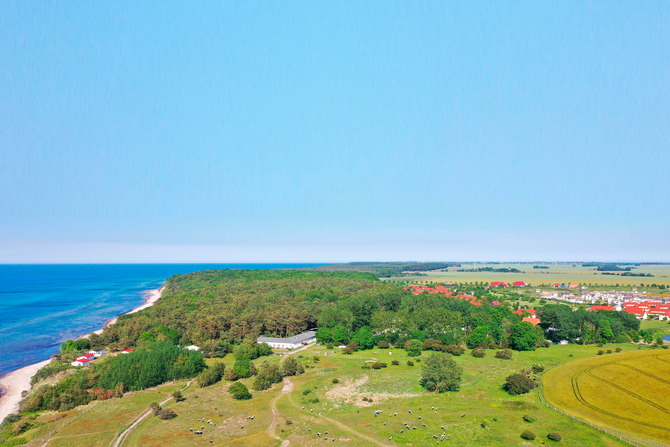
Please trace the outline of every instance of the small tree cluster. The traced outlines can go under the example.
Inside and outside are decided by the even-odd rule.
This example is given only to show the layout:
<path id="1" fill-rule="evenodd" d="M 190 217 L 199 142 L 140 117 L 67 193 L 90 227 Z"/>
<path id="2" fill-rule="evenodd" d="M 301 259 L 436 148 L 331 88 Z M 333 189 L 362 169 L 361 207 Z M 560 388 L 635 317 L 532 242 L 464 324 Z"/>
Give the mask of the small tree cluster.
<path id="1" fill-rule="evenodd" d="M 248 389 L 245 385 L 240 382 L 235 382 L 230 386 L 228 391 L 234 399 L 239 400 L 247 400 L 252 397 Z"/>
<path id="2" fill-rule="evenodd" d="M 526 430 L 522 432 L 520 436 L 524 439 L 527 440 L 533 440 L 537 437 L 536 436 L 533 432 L 529 430 Z"/>
<path id="3" fill-rule="evenodd" d="M 474 349 L 473 349 L 471 353 L 473 357 L 479 358 L 483 358 L 485 355 L 485 351 L 483 348 L 479 347 Z"/>

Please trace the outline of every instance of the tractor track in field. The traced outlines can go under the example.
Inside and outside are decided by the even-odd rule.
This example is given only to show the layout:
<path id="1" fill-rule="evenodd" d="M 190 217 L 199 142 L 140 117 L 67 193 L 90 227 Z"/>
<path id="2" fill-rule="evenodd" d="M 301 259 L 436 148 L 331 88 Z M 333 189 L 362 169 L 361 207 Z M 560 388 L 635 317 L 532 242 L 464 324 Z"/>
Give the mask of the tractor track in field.
<path id="1" fill-rule="evenodd" d="M 584 398 L 579 387 L 579 378 L 583 373 L 602 382 L 612 386 L 648 404 L 669 414 L 670 412 L 666 409 L 626 389 L 606 380 L 594 375 L 591 371 L 597 367 L 593 367 L 574 375 L 571 379 L 573 393 L 576 399 L 584 406 L 594 411 L 622 421 L 625 421 L 663 431 L 670 432 L 670 428 L 665 427 L 650 423 L 633 419 L 628 417 L 605 410 L 590 403 Z M 618 363 L 616 362 L 611 362 L 607 364 Z"/>
<path id="2" fill-rule="evenodd" d="M 617 365 L 624 366 L 637 372 L 644 375 L 664 383 L 670 385 L 670 380 L 667 380 L 654 375 L 645 371 L 639 369 L 630 365 L 620 363 Z"/>

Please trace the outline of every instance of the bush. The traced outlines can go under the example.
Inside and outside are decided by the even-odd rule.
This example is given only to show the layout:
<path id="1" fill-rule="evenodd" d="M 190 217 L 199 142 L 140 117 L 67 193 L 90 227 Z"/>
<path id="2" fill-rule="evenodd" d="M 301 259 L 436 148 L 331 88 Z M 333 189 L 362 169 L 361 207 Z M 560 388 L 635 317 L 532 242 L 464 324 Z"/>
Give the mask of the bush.
<path id="1" fill-rule="evenodd" d="M 326 348 L 331 350 L 334 349 L 334 345 L 331 343 L 327 343 Z"/>
<path id="2" fill-rule="evenodd" d="M 533 432 L 529 430 L 526 430 L 521 433 L 521 438 L 525 439 L 526 440 L 533 440 L 537 437 L 536 436 Z"/>
<path id="3" fill-rule="evenodd" d="M 452 355 L 456 356 L 460 356 L 461 355 L 465 352 L 465 348 L 459 345 L 446 345 L 445 350 L 445 352 L 447 352 Z"/>
<path id="4" fill-rule="evenodd" d="M 173 391 L 172 395 L 176 402 L 180 402 L 184 400 L 184 398 L 181 392 L 181 391 L 178 390 L 174 392 Z"/>
<path id="5" fill-rule="evenodd" d="M 377 345 L 380 348 L 384 349 L 388 349 L 390 346 L 390 345 L 387 341 L 383 340 L 380 340 Z"/>
<path id="6" fill-rule="evenodd" d="M 304 368 L 300 362 L 293 356 L 289 356 L 284 362 L 281 368 L 281 372 L 283 376 L 295 376 L 304 373 Z"/>
<path id="7" fill-rule="evenodd" d="M 235 382 L 230 386 L 228 391 L 234 399 L 239 400 L 247 400 L 252 397 L 248 389 L 245 385 L 240 382 Z"/>
<path id="8" fill-rule="evenodd" d="M 162 409 L 158 411 L 155 415 L 156 416 L 163 420 L 167 420 L 172 419 L 177 417 L 177 415 L 173 410 L 169 409 Z"/>
<path id="9" fill-rule="evenodd" d="M 158 411 L 159 411 L 162 409 L 159 403 L 157 402 L 152 402 L 150 406 L 151 409 L 154 415 L 157 415 Z"/>
<path id="10" fill-rule="evenodd" d="M 204 370 L 198 377 L 198 387 L 202 388 L 219 382 L 224 377 L 225 371 L 225 364 L 218 362 L 210 367 Z"/>
<path id="11" fill-rule="evenodd" d="M 307 395 L 311 393 L 311 390 L 310 389 L 307 389 L 303 390 L 302 394 L 305 395 Z"/>
<path id="12" fill-rule="evenodd" d="M 530 415 L 525 415 L 524 414 L 523 419 L 525 422 L 532 423 L 536 421 L 536 418 Z"/>
<path id="13" fill-rule="evenodd" d="M 471 353 L 473 357 L 479 358 L 483 358 L 485 355 L 485 350 L 482 348 L 474 348 Z"/>
<path id="14" fill-rule="evenodd" d="M 597 355 L 604 355 L 605 353 L 605 351 L 603 350 L 598 350 Z"/>
<path id="15" fill-rule="evenodd" d="M 414 362 L 413 362 L 410 360 L 408 360 L 407 363 L 408 366 L 414 366 Z"/>
<path id="16" fill-rule="evenodd" d="M 547 438 L 551 440 L 557 442 L 561 441 L 562 437 L 559 433 L 555 432 L 552 432 L 547 435 Z"/>
<path id="17" fill-rule="evenodd" d="M 616 353 L 620 353 L 622 350 L 622 348 L 620 347 L 618 347 L 615 349 Z"/>
<path id="18" fill-rule="evenodd" d="M 397 366 L 399 365 L 399 361 L 397 360 L 392 360 L 391 363 L 392 365 Z"/>
<path id="19" fill-rule="evenodd" d="M 509 394 L 514 395 L 518 395 L 527 393 L 533 389 L 537 387 L 537 383 L 526 375 L 517 373 L 511 375 L 506 378 L 506 381 L 503 387 Z"/>
<path id="20" fill-rule="evenodd" d="M 377 362 L 372 365 L 373 370 L 374 369 L 378 369 L 385 368 L 387 367 L 387 364 L 383 362 Z"/>
<path id="21" fill-rule="evenodd" d="M 544 371 L 545 367 L 539 364 L 533 364 L 531 368 L 532 368 L 533 373 L 538 374 Z"/>
<path id="22" fill-rule="evenodd" d="M 353 353 L 354 352 L 352 348 L 347 347 L 342 350 L 343 355 L 344 354 L 346 354 L 348 355 Z"/>
<path id="23" fill-rule="evenodd" d="M 495 357 L 498 358 L 502 359 L 506 359 L 508 360 L 512 358 L 512 351 L 508 349 L 504 349 L 496 352 Z"/>
<path id="24" fill-rule="evenodd" d="M 232 368 L 226 370 L 224 376 L 226 380 L 230 381 L 234 381 L 238 379 L 238 377 L 234 370 Z"/>
<path id="25" fill-rule="evenodd" d="M 333 384 L 335 384 L 339 383 L 339 379 L 337 378 L 333 378 L 332 381 Z"/>
<path id="26" fill-rule="evenodd" d="M 353 351 L 358 351 L 360 346 L 358 345 L 360 344 L 354 341 L 352 341 L 345 345 Z"/>

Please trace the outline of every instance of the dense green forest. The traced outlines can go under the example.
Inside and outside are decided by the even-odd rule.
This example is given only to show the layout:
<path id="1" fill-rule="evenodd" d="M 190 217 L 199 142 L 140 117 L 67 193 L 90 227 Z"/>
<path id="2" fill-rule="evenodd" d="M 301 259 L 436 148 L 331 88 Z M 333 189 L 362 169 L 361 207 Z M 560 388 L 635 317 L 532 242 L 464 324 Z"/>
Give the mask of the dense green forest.
<path id="1" fill-rule="evenodd" d="M 358 272 L 371 273 L 380 278 L 386 278 L 399 275 L 403 272 L 420 272 L 443 269 L 450 267 L 460 267 L 460 263 L 436 262 L 355 262 L 346 264 L 332 264 L 315 267 L 310 267 L 309 270 L 336 272 Z"/>

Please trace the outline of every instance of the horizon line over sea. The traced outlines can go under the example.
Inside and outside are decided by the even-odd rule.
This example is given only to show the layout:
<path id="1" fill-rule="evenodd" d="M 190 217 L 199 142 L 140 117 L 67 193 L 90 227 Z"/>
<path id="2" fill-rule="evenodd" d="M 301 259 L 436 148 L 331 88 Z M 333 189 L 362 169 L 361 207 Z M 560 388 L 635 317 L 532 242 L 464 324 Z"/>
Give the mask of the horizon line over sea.
<path id="1" fill-rule="evenodd" d="M 177 264 L 173 263 L 131 264 L 0 264 L 0 377 L 14 370 L 48 359 L 59 351 L 61 345 L 65 340 L 78 338 L 102 327 L 106 322 L 143 304 L 149 291 L 160 288 L 169 276 L 203 270 L 239 268 L 253 269 L 298 268 L 318 266 L 324 263 L 201 263 Z"/>

